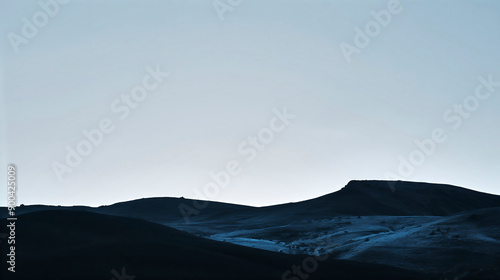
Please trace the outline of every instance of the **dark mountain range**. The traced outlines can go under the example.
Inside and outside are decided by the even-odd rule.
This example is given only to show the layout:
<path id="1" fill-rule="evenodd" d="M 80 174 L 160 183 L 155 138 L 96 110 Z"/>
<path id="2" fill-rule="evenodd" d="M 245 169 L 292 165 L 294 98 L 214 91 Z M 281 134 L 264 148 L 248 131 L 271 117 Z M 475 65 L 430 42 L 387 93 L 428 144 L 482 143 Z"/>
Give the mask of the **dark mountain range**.
<path id="1" fill-rule="evenodd" d="M 43 210 L 62 209 L 84 210 L 111 215 L 139 218 L 159 223 L 181 223 L 185 221 L 178 206 L 184 205 L 200 212 L 189 216 L 190 221 L 204 221 L 224 218 L 233 219 L 250 216 L 257 218 L 263 216 L 267 219 L 280 219 L 304 217 L 313 217 L 339 215 L 358 215 L 363 216 L 380 215 L 403 216 L 442 216 L 454 214 L 464 211 L 500 206 L 500 196 L 475 191 L 464 188 L 449 185 L 399 181 L 392 182 L 384 181 L 351 181 L 341 190 L 316 198 L 304 201 L 264 207 L 254 207 L 225 203 L 204 201 L 179 198 L 149 198 L 117 203 L 109 206 L 103 206 L 95 208 L 82 206 L 72 207 L 60 207 L 40 205 L 25 206 L 17 209 L 19 214 Z M 7 217 L 6 211 L 2 211 L 1 217 Z M 207 204 L 204 208 L 200 209 L 195 206 Z"/>
<path id="2" fill-rule="evenodd" d="M 352 181 L 339 191 L 306 201 L 262 207 L 257 207 L 179 198 L 146 198 L 98 207 L 77 206 L 71 207 L 36 205 L 18 207 L 15 212 L 19 218 L 17 229 L 19 273 L 9 279 L 30 279 L 46 270 L 44 277 L 50 279 L 95 279 L 113 279 L 112 269 L 119 272 L 125 266 L 127 274 L 137 275 L 137 279 L 280 279 L 285 271 L 312 255 L 328 256 L 328 260 L 321 263 L 309 279 L 426 279 L 500 279 L 500 196 L 488 194 L 450 185 L 396 181 Z M 182 209 L 194 209 L 187 219 L 181 213 Z M 282 279 L 298 280 L 297 275 L 289 275 Z M 3 218 L 7 217 L 5 206 L 0 213 Z M 6 254 L 7 246 L 2 246 L 2 254 Z"/>

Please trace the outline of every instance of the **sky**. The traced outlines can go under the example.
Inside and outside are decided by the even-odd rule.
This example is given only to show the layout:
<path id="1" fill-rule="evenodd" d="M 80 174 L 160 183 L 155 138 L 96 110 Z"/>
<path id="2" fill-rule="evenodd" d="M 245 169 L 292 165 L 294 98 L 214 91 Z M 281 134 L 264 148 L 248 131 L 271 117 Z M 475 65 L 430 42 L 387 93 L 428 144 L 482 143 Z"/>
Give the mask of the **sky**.
<path id="1" fill-rule="evenodd" d="M 496 1 L 240 1 L 236 0 L 196 1 L 42 1 L 0 1 L 0 129 L 1 181 L 7 183 L 7 165 L 14 164 L 17 170 L 17 204 L 84 205 L 94 206 L 147 197 L 185 197 L 259 206 L 309 199 L 339 190 L 351 180 L 394 179 L 452 184 L 499 195 L 500 155 L 500 123 L 500 3 Z M 6 205 L 7 190 L 0 192 L 0 205 Z"/>

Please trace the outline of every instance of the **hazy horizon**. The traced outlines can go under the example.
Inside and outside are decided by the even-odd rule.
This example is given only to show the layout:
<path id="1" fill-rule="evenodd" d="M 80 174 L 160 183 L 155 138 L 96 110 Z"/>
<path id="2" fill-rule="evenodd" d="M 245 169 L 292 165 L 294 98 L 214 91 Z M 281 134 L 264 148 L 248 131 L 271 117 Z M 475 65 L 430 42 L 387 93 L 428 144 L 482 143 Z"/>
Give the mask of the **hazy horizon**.
<path id="1" fill-rule="evenodd" d="M 255 207 L 265 207 L 305 201 L 318 198 L 338 191 L 344 187 L 348 185 L 349 181 L 345 185 L 337 190 L 317 196 L 304 198 L 299 200 L 281 202 L 272 204 L 260 205 L 241 204 L 228 201 L 224 201 L 214 200 L 207 198 L 195 198 L 184 196 L 177 196 L 179 197 L 171 196 L 159 196 L 141 197 L 133 198 L 128 200 L 118 201 L 111 201 L 107 203 L 103 204 L 96 205 L 78 204 L 63 204 L 65 203 L 57 204 L 46 204 L 42 203 L 24 204 L 25 206 L 34 205 L 60 206 L 66 207 L 71 206 L 87 206 L 92 207 L 107 206 L 123 202 L 135 201 L 136 200 L 158 198 L 180 198 L 198 200 L 203 200 L 211 202 L 232 204 L 244 206 Z M 405 182 L 426 183 L 440 185 L 451 185 L 444 183 L 427 182 L 413 181 L 407 181 Z M 378 181 L 376 180 L 362 179 L 364 180 L 350 180 L 353 181 Z M 478 191 L 479 193 L 494 194 L 492 193 Z M 466 186 L 455 186 L 469 189 Z M 390 186 L 388 183 L 387 189 L 390 190 Z M 395 182 L 397 181 L 386 180 L 389 182 Z M 399 189 L 395 188 L 395 192 Z M 0 206 L 5 208 L 5 205 Z M 470 189 L 472 190 L 476 191 L 478 190 Z M 189 206 L 189 204 L 185 204 Z"/>

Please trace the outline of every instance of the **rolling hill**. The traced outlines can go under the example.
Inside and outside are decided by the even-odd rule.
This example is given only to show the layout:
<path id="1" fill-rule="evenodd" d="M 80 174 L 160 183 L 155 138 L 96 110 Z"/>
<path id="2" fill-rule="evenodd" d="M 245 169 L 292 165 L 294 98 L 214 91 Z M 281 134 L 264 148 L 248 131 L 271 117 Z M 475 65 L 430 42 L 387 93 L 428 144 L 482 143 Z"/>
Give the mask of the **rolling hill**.
<path id="1" fill-rule="evenodd" d="M 125 279 L 124 274 L 139 279 L 296 279 L 282 276 L 295 265 L 303 264 L 308 255 L 291 255 L 250 248 L 201 238 L 169 227 L 137 219 L 111 216 L 82 211 L 52 210 L 19 215 L 16 228 L 16 274 L 3 269 L 1 273 L 3 279 L 35 279 L 39 278 L 56 280 L 79 279 L 114 279 L 116 272 Z M 316 267 L 307 273 L 311 279 L 380 279 L 419 279 L 430 276 L 382 265 L 328 259 L 316 262 Z M 2 256 L 7 255 L 7 246 L 2 246 Z"/>

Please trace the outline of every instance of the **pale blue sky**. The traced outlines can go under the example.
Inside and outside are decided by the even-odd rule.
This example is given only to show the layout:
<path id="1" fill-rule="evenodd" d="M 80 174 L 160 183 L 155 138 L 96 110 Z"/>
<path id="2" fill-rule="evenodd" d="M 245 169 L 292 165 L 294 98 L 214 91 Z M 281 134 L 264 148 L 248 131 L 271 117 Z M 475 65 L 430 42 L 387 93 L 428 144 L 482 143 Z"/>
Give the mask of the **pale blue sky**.
<path id="1" fill-rule="evenodd" d="M 407 180 L 449 183 L 499 195 L 500 156 L 498 123 L 500 119 L 500 87 L 455 130 L 442 118 L 443 113 L 473 94 L 480 75 L 500 82 L 500 3 L 496 1 L 401 1 L 402 10 L 348 64 L 339 46 L 343 42 L 353 44 L 355 27 L 363 28 L 373 18 L 369 11 L 385 9 L 390 1 L 244 1 L 220 20 L 211 1 L 74 1 L 64 5 L 34 37 L 14 51 L 8 38 L 10 31 L 20 35 L 24 17 L 29 19 L 42 8 L 34 1 L 4 1 L 0 2 L 1 124 L 2 171 L 8 163 L 15 163 L 19 170 L 18 202 L 27 204 L 98 205 L 151 196 L 179 196 L 202 198 L 192 191 L 211 181 L 209 173 L 222 170 L 230 159 L 240 161 L 243 171 L 212 200 L 254 205 L 265 205 L 308 199 L 338 190 L 352 179 L 383 179 L 386 172 L 397 173 L 400 155 L 406 158 L 416 147 L 413 140 L 430 137 L 433 129 L 442 128 L 448 137 Z M 53 161 L 64 162 L 66 145 L 73 147 L 84 138 L 81 130 L 96 128 L 102 118 L 110 118 L 117 127 L 72 173 L 65 174 L 61 183 L 52 169 Z M 157 66 L 171 75 L 122 121 L 109 109 L 112 101 L 142 82 L 147 66 Z M 275 108 L 281 110 L 284 106 L 297 117 L 250 163 L 238 151 L 238 144 L 267 126 Z M 0 200 L 6 201 L 5 191 L 0 193 Z M 5 172 L 1 172 L 0 180 L 6 182 Z"/>

